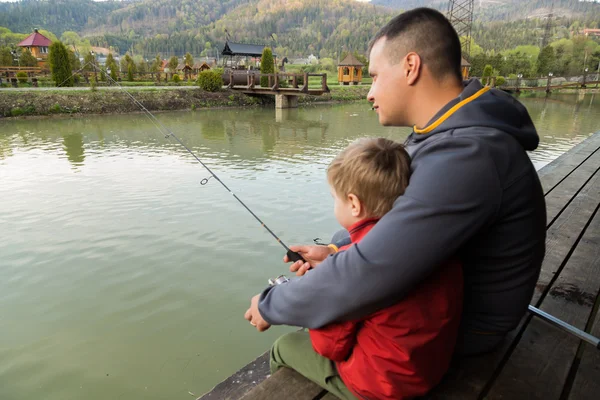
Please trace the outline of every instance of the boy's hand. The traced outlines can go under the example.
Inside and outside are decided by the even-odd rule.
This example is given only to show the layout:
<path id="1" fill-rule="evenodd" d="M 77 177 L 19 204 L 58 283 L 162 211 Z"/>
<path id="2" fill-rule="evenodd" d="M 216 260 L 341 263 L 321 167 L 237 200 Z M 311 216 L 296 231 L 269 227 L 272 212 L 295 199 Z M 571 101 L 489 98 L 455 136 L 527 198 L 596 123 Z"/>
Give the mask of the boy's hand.
<path id="1" fill-rule="evenodd" d="M 319 245 L 303 245 L 301 246 L 290 246 L 290 250 L 297 252 L 303 257 L 306 262 L 301 261 L 297 261 L 290 266 L 290 271 L 295 272 L 297 276 L 303 276 L 311 267 L 315 267 L 324 260 L 326 257 L 335 252 L 331 247 Z M 282 260 L 286 263 L 290 261 L 286 255 Z"/>

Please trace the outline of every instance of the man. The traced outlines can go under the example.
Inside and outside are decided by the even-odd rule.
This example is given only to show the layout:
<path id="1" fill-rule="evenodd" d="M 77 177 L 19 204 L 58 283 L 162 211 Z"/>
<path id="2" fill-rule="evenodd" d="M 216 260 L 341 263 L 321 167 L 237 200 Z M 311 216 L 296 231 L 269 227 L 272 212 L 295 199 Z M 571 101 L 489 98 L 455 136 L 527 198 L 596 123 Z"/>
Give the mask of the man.
<path id="1" fill-rule="evenodd" d="M 316 267 L 305 273 L 309 265 L 298 262 L 290 267 L 303 277 L 269 288 L 253 298 L 245 317 L 262 332 L 273 323 L 318 328 L 330 323 L 360 318 L 397 302 L 453 255 L 458 255 L 464 265 L 464 306 L 462 324 L 457 350 L 463 354 L 476 354 L 493 350 L 510 330 L 514 329 L 526 311 L 538 278 L 545 251 L 545 203 L 538 176 L 525 151 L 537 148 L 539 138 L 526 109 L 517 101 L 503 92 L 482 86 L 476 79 L 462 83 L 460 41 L 452 26 L 442 14 L 430 9 L 418 8 L 397 16 L 378 32 L 369 46 L 370 72 L 373 82 L 368 98 L 377 113 L 381 124 L 387 126 L 413 126 L 414 130 L 405 144 L 412 159 L 410 183 L 405 193 L 360 243 L 343 252 L 333 254 L 335 246 L 302 246 L 294 248 Z"/>

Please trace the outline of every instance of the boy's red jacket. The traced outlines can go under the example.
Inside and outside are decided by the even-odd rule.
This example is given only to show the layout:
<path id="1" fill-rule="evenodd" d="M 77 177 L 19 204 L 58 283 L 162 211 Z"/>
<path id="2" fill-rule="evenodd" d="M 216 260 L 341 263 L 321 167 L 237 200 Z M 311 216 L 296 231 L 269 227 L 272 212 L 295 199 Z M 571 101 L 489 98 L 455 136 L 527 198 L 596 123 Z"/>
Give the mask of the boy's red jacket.
<path id="1" fill-rule="evenodd" d="M 321 355 L 335 361 L 340 376 L 351 392 L 359 398 L 401 400 L 424 395 L 436 385 L 447 371 L 456 342 L 462 309 L 463 289 L 462 267 L 456 260 L 442 266 L 432 275 L 398 303 L 360 320 L 331 324 L 319 329 L 309 330 L 313 348 Z M 351 244 L 340 249 L 345 249 L 360 241 L 375 224 L 378 219 L 366 219 L 350 227 Z"/>

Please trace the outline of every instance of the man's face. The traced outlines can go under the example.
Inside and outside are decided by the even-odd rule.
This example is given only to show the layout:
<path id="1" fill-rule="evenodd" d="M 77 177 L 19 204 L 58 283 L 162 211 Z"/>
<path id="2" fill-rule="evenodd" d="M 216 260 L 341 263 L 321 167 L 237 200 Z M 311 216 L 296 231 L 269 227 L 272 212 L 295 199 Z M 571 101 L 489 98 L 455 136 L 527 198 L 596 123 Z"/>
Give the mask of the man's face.
<path id="1" fill-rule="evenodd" d="M 373 79 L 373 82 L 367 98 L 373 105 L 378 115 L 380 124 L 387 126 L 412 126 L 407 119 L 408 112 L 407 107 L 409 103 L 409 92 L 405 74 L 403 73 L 404 69 L 405 58 L 400 62 L 395 64 L 391 64 L 385 47 L 387 40 L 385 37 L 378 40 L 373 46 L 370 53 L 369 64 L 369 73 Z"/>

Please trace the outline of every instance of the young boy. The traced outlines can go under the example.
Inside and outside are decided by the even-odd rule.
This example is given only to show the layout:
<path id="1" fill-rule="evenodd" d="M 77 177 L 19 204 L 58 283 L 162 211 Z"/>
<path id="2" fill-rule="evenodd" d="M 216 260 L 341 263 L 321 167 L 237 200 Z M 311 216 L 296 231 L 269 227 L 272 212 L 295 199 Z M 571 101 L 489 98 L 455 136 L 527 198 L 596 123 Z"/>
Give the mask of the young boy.
<path id="1" fill-rule="evenodd" d="M 332 324 L 318 329 L 290 333 L 279 338 L 271 350 L 271 373 L 282 367 L 292 368 L 342 399 L 407 399 L 425 394 L 437 384 L 448 369 L 457 337 L 462 307 L 463 289 L 462 266 L 456 261 L 449 261 L 395 305 L 383 309 L 363 319 Z M 352 243 L 338 251 L 357 244 L 392 207 L 395 200 L 405 192 L 410 174 L 410 158 L 401 144 L 387 139 L 360 139 L 341 152 L 329 166 L 327 176 L 335 202 L 334 213 L 339 223 L 349 231 Z M 400 268 L 403 260 L 397 260 Z"/>

